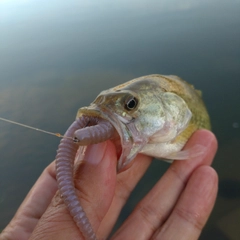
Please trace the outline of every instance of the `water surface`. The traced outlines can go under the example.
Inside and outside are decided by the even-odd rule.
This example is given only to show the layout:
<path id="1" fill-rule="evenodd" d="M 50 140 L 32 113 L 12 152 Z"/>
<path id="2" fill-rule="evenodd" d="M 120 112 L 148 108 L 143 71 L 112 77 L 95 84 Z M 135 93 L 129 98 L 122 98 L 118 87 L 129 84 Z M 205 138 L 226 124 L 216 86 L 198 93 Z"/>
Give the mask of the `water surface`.
<path id="1" fill-rule="evenodd" d="M 177 75 L 190 82 L 197 88 L 201 89 L 212 120 L 213 131 L 217 136 L 219 143 L 219 150 L 213 165 L 219 174 L 220 188 L 215 208 L 200 239 L 239 239 L 240 199 L 239 149 L 240 145 L 240 84 L 240 0 L 225 1 L 219 0 L 198 1 L 194 0 L 172 1 L 137 0 L 123 1 L 60 1 L 6 0 L 0 2 L 0 116 L 54 132 L 64 132 L 75 117 L 78 108 L 89 104 L 100 91 L 139 76 L 155 73 Z M 59 139 L 0 121 L 0 229 L 4 228 L 11 218 L 27 193 L 45 167 L 54 159 Z M 133 193 L 121 216 L 118 225 L 130 213 L 136 204 L 161 176 L 168 166 L 165 162 L 155 161 Z"/>

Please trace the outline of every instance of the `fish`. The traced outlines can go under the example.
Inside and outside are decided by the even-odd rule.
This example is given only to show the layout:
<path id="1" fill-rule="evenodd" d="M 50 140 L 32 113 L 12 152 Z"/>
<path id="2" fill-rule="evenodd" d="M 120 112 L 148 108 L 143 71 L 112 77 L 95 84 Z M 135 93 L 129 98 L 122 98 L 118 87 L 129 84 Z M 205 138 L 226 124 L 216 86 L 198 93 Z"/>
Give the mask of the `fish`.
<path id="1" fill-rule="evenodd" d="M 188 157 L 180 151 L 194 131 L 201 128 L 210 129 L 210 118 L 201 97 L 201 92 L 185 81 L 176 76 L 150 75 L 137 78 L 108 90 L 102 91 L 93 102 L 87 107 L 80 108 L 77 114 L 77 119 L 83 115 L 99 117 L 108 120 L 116 129 L 121 139 L 122 154 L 118 162 L 118 171 L 122 171 L 130 167 L 133 159 L 139 152 L 156 158 L 173 159 L 182 159 Z"/>
<path id="2" fill-rule="evenodd" d="M 156 74 L 152 74 L 134 79 L 107 90 L 102 91 L 90 105 L 79 109 L 77 113 L 76 119 L 68 129 L 60 143 L 56 158 L 56 167 L 57 179 L 61 195 L 68 208 L 70 213 L 86 240 L 97 239 L 90 222 L 76 195 L 73 181 L 68 181 L 73 175 L 73 165 L 79 148 L 82 152 L 86 146 L 111 139 L 115 143 L 119 158 L 117 166 L 117 170 L 119 173 L 126 170 L 131 167 L 137 154 L 140 153 L 171 162 L 174 160 L 184 160 L 203 153 L 205 150 L 203 146 L 194 146 L 192 149 L 184 150 L 183 147 L 194 132 L 199 129 L 211 129 L 211 125 L 209 115 L 202 99 L 201 91 L 197 90 L 190 84 L 175 75 L 168 76 Z"/>

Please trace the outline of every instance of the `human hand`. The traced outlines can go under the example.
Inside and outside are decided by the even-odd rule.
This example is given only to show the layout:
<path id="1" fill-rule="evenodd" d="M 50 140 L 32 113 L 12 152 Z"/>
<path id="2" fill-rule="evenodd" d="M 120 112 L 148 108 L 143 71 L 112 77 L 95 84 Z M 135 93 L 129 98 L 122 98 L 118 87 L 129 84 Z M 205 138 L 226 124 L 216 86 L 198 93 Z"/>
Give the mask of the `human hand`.
<path id="1" fill-rule="evenodd" d="M 217 148 L 216 139 L 212 133 L 206 130 L 200 130 L 195 132 L 184 148 L 187 149 L 196 144 L 202 145 L 206 147 L 205 155 L 183 161 L 175 161 L 147 195 L 141 200 L 128 218 L 118 230 L 111 239 L 172 239 L 197 240 L 209 216 L 214 204 L 217 192 L 217 184 L 218 180 L 216 172 L 210 167 Z M 130 169 L 116 175 L 116 164 L 117 160 L 114 146 L 110 141 L 88 147 L 85 162 L 76 168 L 75 185 L 82 205 L 99 239 L 106 239 L 110 233 L 122 208 L 131 192 L 143 175 L 151 162 L 152 158 L 139 154 Z M 55 173 L 55 165 L 53 161 L 44 171 L 27 196 L 9 225 L 5 228 L 0 236 L 0 240 L 50 239 L 83 239 L 78 229 L 65 206 L 57 190 L 57 185 Z"/>

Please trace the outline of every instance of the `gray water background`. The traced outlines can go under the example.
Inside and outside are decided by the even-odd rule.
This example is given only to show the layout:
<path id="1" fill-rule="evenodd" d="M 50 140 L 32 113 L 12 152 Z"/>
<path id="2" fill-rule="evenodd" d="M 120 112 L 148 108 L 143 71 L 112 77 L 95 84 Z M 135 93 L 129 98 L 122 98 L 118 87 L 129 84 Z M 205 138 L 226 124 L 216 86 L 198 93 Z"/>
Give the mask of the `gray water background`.
<path id="1" fill-rule="evenodd" d="M 146 0 L 112 1 L 108 0 L 98 1 L 60 1 L 6 0 L 0 2 L 0 117 L 7 118 L 50 131 L 63 133 L 74 119 L 78 108 L 89 104 L 101 91 L 136 77 L 154 73 L 178 75 L 203 91 L 203 96 L 211 116 L 213 131 L 219 140 L 219 149 L 213 165 L 220 177 L 219 190 L 216 205 L 200 239 L 240 239 L 240 102 L 240 0 L 204 0 L 162 1 Z M 3 229 L 10 220 L 27 193 L 45 167 L 54 159 L 60 139 L 0 121 L 0 229 Z M 118 225 L 128 216 L 136 204 L 150 189 L 168 168 L 168 164 L 155 160 L 131 196 L 119 219 Z"/>

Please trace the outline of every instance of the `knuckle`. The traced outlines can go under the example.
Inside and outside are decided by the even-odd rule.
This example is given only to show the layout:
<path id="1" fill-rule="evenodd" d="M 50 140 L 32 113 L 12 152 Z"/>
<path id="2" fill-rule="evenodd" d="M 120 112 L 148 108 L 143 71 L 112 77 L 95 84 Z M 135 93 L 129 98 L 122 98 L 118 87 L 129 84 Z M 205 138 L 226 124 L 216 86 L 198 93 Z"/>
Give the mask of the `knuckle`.
<path id="1" fill-rule="evenodd" d="M 132 189 L 127 182 L 122 180 L 118 178 L 117 181 L 117 185 L 116 196 L 124 202 L 126 202 L 129 196 L 132 191 Z"/>
<path id="2" fill-rule="evenodd" d="M 186 184 L 186 180 L 187 179 L 183 178 L 182 174 L 179 173 L 178 168 L 175 167 L 175 165 L 171 164 L 169 168 L 169 172 L 170 170 L 176 178 L 184 185 Z"/>
<path id="3" fill-rule="evenodd" d="M 159 225 L 163 220 L 163 218 L 161 214 L 154 208 L 150 205 L 143 206 L 139 205 L 138 205 L 135 210 L 139 213 L 141 218 L 148 226 L 152 231 L 152 232 L 156 231 L 156 230 L 159 226 Z"/>
<path id="4" fill-rule="evenodd" d="M 204 222 L 202 221 L 201 214 L 198 212 L 194 212 L 189 210 L 185 208 L 179 208 L 179 207 L 175 209 L 175 212 L 180 218 L 189 223 L 195 228 L 201 231 L 204 226 Z"/>

